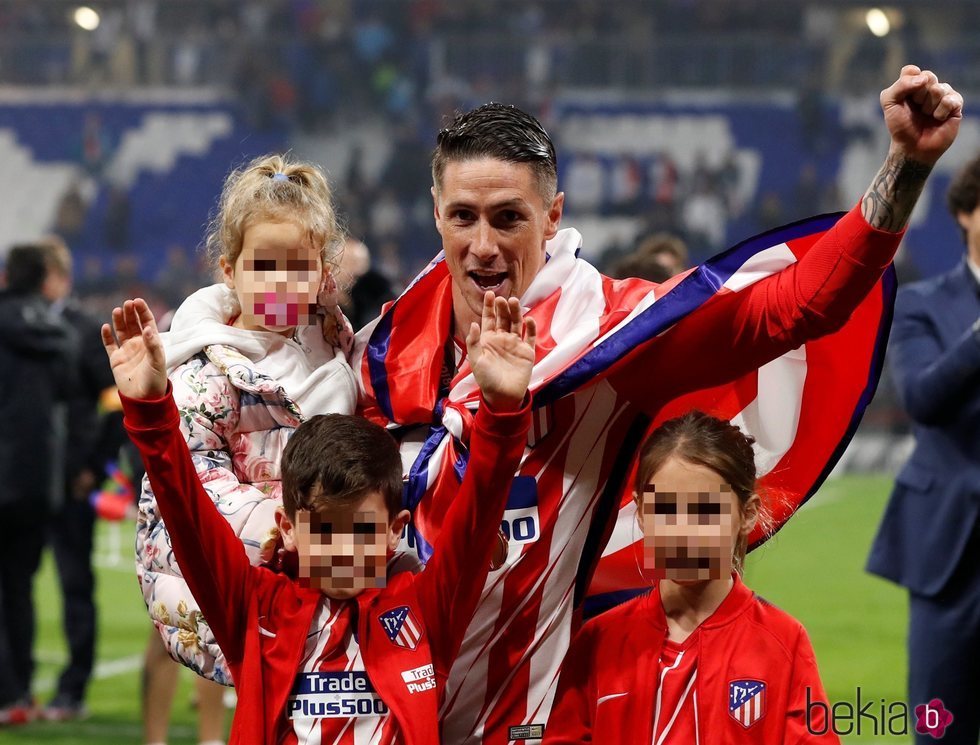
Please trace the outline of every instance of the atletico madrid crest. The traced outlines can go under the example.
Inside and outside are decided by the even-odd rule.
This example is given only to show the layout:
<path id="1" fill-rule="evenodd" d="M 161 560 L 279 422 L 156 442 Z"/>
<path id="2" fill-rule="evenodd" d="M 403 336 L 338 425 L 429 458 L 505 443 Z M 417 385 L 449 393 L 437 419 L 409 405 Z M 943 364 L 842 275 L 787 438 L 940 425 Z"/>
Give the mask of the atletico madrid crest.
<path id="1" fill-rule="evenodd" d="M 379 620 L 389 640 L 395 645 L 412 650 L 416 649 L 422 635 L 422 627 L 412 615 L 408 606 L 400 606 L 384 613 L 379 616 Z"/>
<path id="2" fill-rule="evenodd" d="M 729 715 L 747 729 L 761 719 L 766 711 L 766 684 L 762 681 L 747 679 L 731 681 L 729 685 Z"/>

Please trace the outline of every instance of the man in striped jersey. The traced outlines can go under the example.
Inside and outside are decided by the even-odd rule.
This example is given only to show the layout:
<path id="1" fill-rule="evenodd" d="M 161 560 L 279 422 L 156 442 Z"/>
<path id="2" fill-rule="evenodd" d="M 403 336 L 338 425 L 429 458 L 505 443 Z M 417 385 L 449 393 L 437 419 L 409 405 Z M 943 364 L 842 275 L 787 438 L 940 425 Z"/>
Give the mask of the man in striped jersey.
<path id="1" fill-rule="evenodd" d="M 889 265 L 931 167 L 953 141 L 961 118 L 962 98 L 932 73 L 908 65 L 880 98 L 892 143 L 886 160 L 859 205 L 842 217 L 813 219 L 747 242 L 662 286 L 636 280 L 612 281 L 577 257 L 582 237 L 573 229 L 558 230 L 565 196 L 558 191 L 555 148 L 538 120 L 512 107 L 490 104 L 459 116 L 439 136 L 433 159 L 434 214 L 444 251 L 359 337 L 354 363 L 361 376 L 361 411 L 399 436 L 407 482 L 403 505 L 414 513 L 401 544 L 427 562 L 466 461 L 467 445 L 478 395 L 460 336 L 479 312 L 483 292 L 518 297 L 540 329 L 531 386 L 535 394 L 532 433 L 508 500 L 499 553 L 449 679 L 443 712 L 446 743 L 498 743 L 540 739 L 552 706 L 559 665 L 579 621 L 588 585 L 614 524 L 632 525 L 632 515 L 615 520 L 635 450 L 650 426 L 694 402 L 703 410 L 738 422 L 761 443 L 760 465 L 792 499 L 786 511 L 772 510 L 779 524 L 814 490 L 856 425 L 876 383 L 892 302 Z M 631 584 L 617 580 L 605 589 L 623 590 L 640 583 L 635 575 Z"/>

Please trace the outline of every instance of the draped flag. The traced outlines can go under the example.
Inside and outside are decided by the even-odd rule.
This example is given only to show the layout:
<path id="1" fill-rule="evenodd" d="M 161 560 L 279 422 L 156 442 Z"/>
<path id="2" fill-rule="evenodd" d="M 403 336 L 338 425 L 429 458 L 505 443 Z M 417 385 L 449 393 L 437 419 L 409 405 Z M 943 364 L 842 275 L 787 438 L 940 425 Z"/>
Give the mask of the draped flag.
<path id="1" fill-rule="evenodd" d="M 738 292 L 796 262 L 840 216 L 828 215 L 802 221 L 748 240 L 661 286 L 641 280 L 611 280 L 577 257 L 582 240 L 575 229 L 564 229 L 549 245 L 548 261 L 522 300 L 538 323 L 538 353 L 531 384 L 536 412 L 530 442 L 547 430 L 550 403 L 587 385 L 636 346 L 647 342 L 722 293 Z M 843 452 L 875 390 L 886 344 L 895 290 L 894 272 L 889 269 L 842 330 L 799 348 L 730 383 L 684 395 L 664 407 L 646 429 L 695 407 L 730 420 L 755 438 L 762 491 L 777 531 L 815 491 Z M 414 510 L 424 503 L 426 494 L 445 474 L 459 480 L 465 468 L 467 431 L 480 394 L 466 362 L 450 382 L 442 380 L 452 313 L 449 273 L 441 253 L 360 337 L 368 339 L 359 361 L 363 383 L 374 403 L 363 413 L 389 426 L 432 425 L 407 471 L 405 507 Z M 638 569 L 642 554 L 629 481 L 623 491 L 620 512 L 589 589 L 589 596 L 600 608 L 621 601 L 644 585 Z M 424 561 L 431 553 L 424 506 L 413 519 L 414 547 Z M 749 541 L 753 549 L 766 539 L 758 528 Z M 636 370 L 656 386 L 657 371 Z M 575 299 L 570 307 L 560 307 L 568 296 Z"/>
<path id="2" fill-rule="evenodd" d="M 777 530 L 819 486 L 849 441 L 876 387 L 890 324 L 895 285 L 891 270 L 874 283 L 880 264 L 897 243 L 898 236 L 872 236 L 859 213 L 852 213 L 834 227 L 839 215 L 814 218 L 750 239 L 665 284 L 609 279 L 578 257 L 582 236 L 567 228 L 546 244 L 547 261 L 520 300 L 539 328 L 536 360 L 531 379 L 534 413 L 524 458 L 507 500 L 499 548 L 481 598 L 447 682 L 443 715 L 444 737 L 458 743 L 548 720 L 561 660 L 580 620 L 648 589 L 630 489 L 636 454 L 646 434 L 659 423 L 695 407 L 737 423 L 755 438 L 762 491 Z M 362 414 L 388 427 L 399 440 L 405 476 L 404 505 L 413 512 L 400 548 L 426 562 L 467 464 L 469 433 L 480 394 L 463 352 L 452 339 L 452 281 L 441 255 L 374 322 L 358 333 L 354 363 L 362 386 Z M 853 311 L 839 330 L 790 350 L 794 340 L 817 336 L 808 304 L 800 313 L 796 281 L 805 278 L 808 295 L 816 278 L 821 302 L 844 295 L 836 308 Z M 843 251 L 869 256 L 868 266 L 840 260 Z M 794 274 L 773 277 L 809 255 Z M 841 275 L 863 278 L 858 284 L 841 283 Z M 750 539 L 755 547 L 766 537 L 757 531 Z"/>
<path id="3" fill-rule="evenodd" d="M 890 329 L 897 283 L 893 266 L 888 268 L 875 288 L 840 331 L 810 342 L 732 383 L 688 394 L 667 405 L 650 424 L 649 432 L 667 420 L 696 408 L 728 420 L 754 437 L 759 483 L 758 490 L 772 519 L 768 526 L 758 525 L 749 540 L 749 551 L 756 549 L 779 530 L 819 488 L 845 450 L 875 392 L 882 368 Z M 643 551 L 631 489 L 637 462 L 633 462 L 612 535 L 605 546 L 588 591 L 586 615 L 593 615 L 647 589 L 638 567 L 642 567 Z M 786 245 L 797 258 L 807 249 L 807 239 L 787 240 Z M 756 262 L 750 257 L 728 281 L 729 285 Z"/>

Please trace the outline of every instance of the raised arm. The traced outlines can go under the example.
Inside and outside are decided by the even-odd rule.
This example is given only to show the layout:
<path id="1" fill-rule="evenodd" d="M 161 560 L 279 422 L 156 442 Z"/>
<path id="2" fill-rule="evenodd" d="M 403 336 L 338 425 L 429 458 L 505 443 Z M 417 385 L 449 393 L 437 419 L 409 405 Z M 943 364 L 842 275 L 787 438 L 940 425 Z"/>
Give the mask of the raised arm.
<path id="1" fill-rule="evenodd" d="M 102 338 L 123 404 L 126 428 L 140 452 L 162 516 L 169 528 L 172 547 L 178 563 L 184 568 L 183 576 L 205 615 L 219 645 L 231 663 L 241 661 L 243 636 L 236 631 L 246 610 L 248 575 L 252 570 L 242 545 L 227 522 L 218 512 L 201 484 L 181 432 L 178 410 L 168 389 L 164 352 L 152 313 L 144 301 L 138 298 L 113 311 L 112 326 L 102 325 Z"/>
<path id="2" fill-rule="evenodd" d="M 897 81 L 881 93 L 881 102 L 891 141 L 888 156 L 858 206 L 823 235 L 798 262 L 738 292 L 723 292 L 658 337 L 637 348 L 617 365 L 608 378 L 615 388 L 642 407 L 653 410 L 681 394 L 730 381 L 811 340 L 838 330 L 871 290 L 893 258 L 910 215 L 933 165 L 955 139 L 962 115 L 962 98 L 933 74 L 907 65 Z M 637 370 L 650 370 L 651 374 L 637 374 Z"/>
<path id="3" fill-rule="evenodd" d="M 466 339 L 467 352 L 482 398 L 469 442 L 469 460 L 463 482 L 446 515 L 431 558 L 416 582 L 420 605 L 428 630 L 436 674 L 447 675 L 482 593 L 513 478 L 525 448 L 530 420 L 530 404 L 527 389 L 534 360 L 535 328 L 533 319 L 523 320 L 520 305 L 515 297 L 507 301 L 488 292 L 484 300 L 482 326 L 473 323 Z"/>
<path id="4" fill-rule="evenodd" d="M 934 72 L 921 70 L 916 65 L 904 66 L 898 80 L 880 93 L 880 101 L 891 142 L 886 160 L 862 199 L 861 206 L 862 215 L 871 227 L 897 233 L 905 228 L 927 178 L 936 162 L 955 140 L 963 115 L 963 98 L 947 83 L 940 83 Z"/>

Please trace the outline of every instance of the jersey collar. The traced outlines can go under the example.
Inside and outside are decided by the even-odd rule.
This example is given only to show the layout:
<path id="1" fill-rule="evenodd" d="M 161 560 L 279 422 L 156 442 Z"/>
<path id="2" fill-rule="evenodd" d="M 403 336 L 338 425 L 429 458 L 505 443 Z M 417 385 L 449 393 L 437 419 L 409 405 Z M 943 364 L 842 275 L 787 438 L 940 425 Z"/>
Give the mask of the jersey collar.
<path id="1" fill-rule="evenodd" d="M 746 608 L 751 602 L 754 597 L 753 591 L 746 586 L 737 572 L 732 572 L 734 584 L 721 604 L 705 621 L 700 624 L 699 629 L 721 627 L 735 620 Z M 653 623 L 656 628 L 663 631 L 667 629 L 666 617 L 658 590 L 655 589 L 644 597 L 643 603 L 646 617 Z"/>

